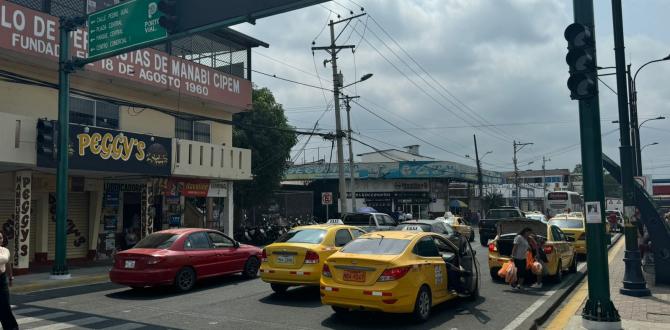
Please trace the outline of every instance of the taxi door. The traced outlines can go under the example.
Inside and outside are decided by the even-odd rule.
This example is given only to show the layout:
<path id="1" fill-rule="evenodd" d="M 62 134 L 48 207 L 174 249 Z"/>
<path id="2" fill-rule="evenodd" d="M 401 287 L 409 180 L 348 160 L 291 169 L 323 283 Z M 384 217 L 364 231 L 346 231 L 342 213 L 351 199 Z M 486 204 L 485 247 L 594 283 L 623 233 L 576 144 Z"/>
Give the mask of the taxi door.
<path id="1" fill-rule="evenodd" d="M 435 304 L 446 297 L 447 293 L 447 277 L 446 264 L 441 256 L 432 236 L 427 236 L 420 239 L 417 243 L 415 252 L 421 260 L 419 267 L 419 269 L 426 284 L 430 286 L 433 297 L 433 304 Z"/>
<path id="2" fill-rule="evenodd" d="M 570 244 L 565 237 L 565 236 L 559 228 L 555 226 L 551 226 L 551 230 L 553 238 L 553 245 L 558 257 L 561 261 L 562 265 L 562 269 L 570 265 L 572 255 L 570 254 L 571 248 Z"/>

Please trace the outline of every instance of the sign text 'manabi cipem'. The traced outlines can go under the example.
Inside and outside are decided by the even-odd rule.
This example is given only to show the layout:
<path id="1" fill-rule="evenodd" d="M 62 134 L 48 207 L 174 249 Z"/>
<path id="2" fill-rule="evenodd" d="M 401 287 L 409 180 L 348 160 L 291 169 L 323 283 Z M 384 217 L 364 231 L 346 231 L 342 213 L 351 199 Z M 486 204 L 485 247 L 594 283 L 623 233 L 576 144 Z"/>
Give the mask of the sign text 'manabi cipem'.
<path id="1" fill-rule="evenodd" d="M 100 73 L 160 88 L 243 109 L 248 108 L 251 103 L 251 82 L 190 61 L 148 48 L 104 59 L 86 66 L 86 70 Z M 4 0 L 0 0 L 0 48 L 6 49 L 24 54 L 47 58 L 55 62 L 58 61 L 59 46 L 58 19 L 50 15 L 29 9 Z M 73 57 L 86 58 L 88 54 L 88 33 L 84 28 L 70 33 Z"/>

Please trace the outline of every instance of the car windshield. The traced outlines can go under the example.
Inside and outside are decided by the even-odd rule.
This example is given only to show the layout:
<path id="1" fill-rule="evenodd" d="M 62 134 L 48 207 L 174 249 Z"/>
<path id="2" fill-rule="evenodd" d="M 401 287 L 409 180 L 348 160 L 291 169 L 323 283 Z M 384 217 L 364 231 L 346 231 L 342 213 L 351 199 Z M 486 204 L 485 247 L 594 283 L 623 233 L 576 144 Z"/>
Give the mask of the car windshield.
<path id="1" fill-rule="evenodd" d="M 583 221 L 579 219 L 569 219 L 567 220 L 551 220 L 550 223 L 551 225 L 555 225 L 560 228 L 583 228 Z"/>
<path id="2" fill-rule="evenodd" d="M 518 211 L 513 209 L 509 210 L 501 209 L 493 209 L 495 210 L 490 210 L 487 216 L 490 219 L 512 218 L 520 217 Z"/>
<path id="3" fill-rule="evenodd" d="M 395 228 L 398 230 L 415 231 L 420 230 L 424 232 L 431 232 L 432 230 L 431 225 L 427 224 L 415 223 L 404 223 L 399 225 Z"/>
<path id="4" fill-rule="evenodd" d="M 348 214 L 344 216 L 343 223 L 349 225 L 371 225 L 371 215 L 367 214 Z"/>
<path id="5" fill-rule="evenodd" d="M 376 237 L 359 238 L 347 244 L 341 251 L 345 253 L 360 254 L 385 255 L 397 255 L 404 251 L 410 242 L 411 240 L 386 238 L 380 236 Z"/>
<path id="6" fill-rule="evenodd" d="M 179 235 L 170 233 L 155 233 L 146 237 L 138 242 L 133 248 L 156 249 L 166 249 L 170 248 Z"/>
<path id="7" fill-rule="evenodd" d="M 299 243 L 318 244 L 322 242 L 326 234 L 326 230 L 320 229 L 299 229 L 295 230 L 291 230 L 279 238 L 276 242 L 283 243 Z"/>

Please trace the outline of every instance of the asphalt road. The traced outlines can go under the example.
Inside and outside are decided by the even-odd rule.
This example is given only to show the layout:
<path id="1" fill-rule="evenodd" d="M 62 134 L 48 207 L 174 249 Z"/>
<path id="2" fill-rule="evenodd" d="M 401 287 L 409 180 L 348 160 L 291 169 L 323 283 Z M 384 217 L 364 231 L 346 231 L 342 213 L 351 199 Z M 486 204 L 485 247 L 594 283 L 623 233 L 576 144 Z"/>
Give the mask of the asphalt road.
<path id="1" fill-rule="evenodd" d="M 452 329 L 497 329 L 512 328 L 523 320 L 524 313 L 530 314 L 550 295 L 557 285 L 547 284 L 541 290 L 530 290 L 521 293 L 512 291 L 508 285 L 491 281 L 487 265 L 487 248 L 475 244 L 481 268 L 481 297 L 475 301 L 469 302 L 457 300 L 438 306 L 427 324 L 415 325 L 407 316 L 365 312 L 357 312 L 343 319 L 335 316 L 329 306 L 321 306 L 318 288 L 302 287 L 291 289 L 283 296 L 274 295 L 268 285 L 260 280 L 244 280 L 238 276 L 209 280 L 198 285 L 193 292 L 178 294 L 168 289 L 133 290 L 109 283 L 12 296 L 22 328 L 65 329 L 71 327 L 130 329 L 170 328 L 189 329 L 340 329 L 390 328 L 425 329 L 431 328 Z M 570 281 L 573 275 L 566 275 L 563 281 Z"/>

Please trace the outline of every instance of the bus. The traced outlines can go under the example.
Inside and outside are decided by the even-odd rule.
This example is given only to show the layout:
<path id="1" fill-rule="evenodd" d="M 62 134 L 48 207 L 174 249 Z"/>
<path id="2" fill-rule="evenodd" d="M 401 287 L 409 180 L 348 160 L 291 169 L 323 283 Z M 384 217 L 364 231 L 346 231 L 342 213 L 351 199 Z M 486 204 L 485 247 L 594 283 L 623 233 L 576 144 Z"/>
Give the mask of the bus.
<path id="1" fill-rule="evenodd" d="M 546 196 L 547 214 L 548 217 L 552 217 L 559 213 L 582 212 L 584 211 L 584 205 L 582 197 L 576 192 L 570 191 L 555 191 L 553 192 L 548 192 Z"/>

